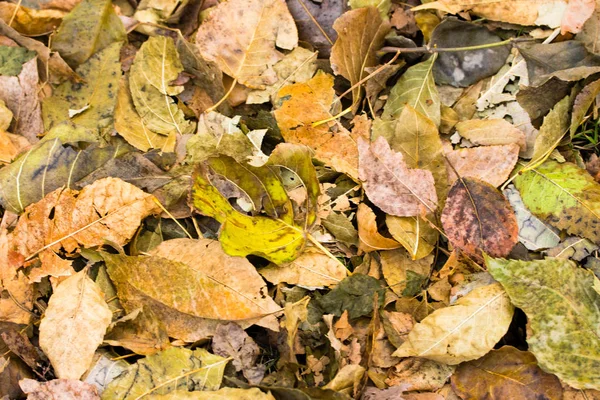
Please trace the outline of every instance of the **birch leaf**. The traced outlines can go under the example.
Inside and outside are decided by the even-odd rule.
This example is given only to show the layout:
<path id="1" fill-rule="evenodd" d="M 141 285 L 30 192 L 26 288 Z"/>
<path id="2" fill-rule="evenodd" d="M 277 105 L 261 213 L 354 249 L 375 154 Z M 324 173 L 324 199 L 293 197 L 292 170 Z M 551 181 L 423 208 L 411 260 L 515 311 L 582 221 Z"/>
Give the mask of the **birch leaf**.
<path id="1" fill-rule="evenodd" d="M 124 26 L 116 13 L 110 0 L 83 0 L 68 14 L 64 18 L 52 40 L 52 48 L 60 53 L 63 58 L 73 67 L 80 65 L 97 52 L 117 42 L 122 42 L 126 40 L 126 34 Z"/>
<path id="2" fill-rule="evenodd" d="M 192 128 L 192 124 L 184 118 L 183 110 L 179 109 L 170 96 L 177 95 L 183 91 L 183 87 L 171 84 L 183 70 L 173 39 L 162 36 L 149 38 L 140 48 L 131 67 L 129 78 L 129 84 L 135 108 L 147 127 L 152 131 L 162 135 L 168 136 L 175 132 L 179 134 L 188 133 Z"/>
<path id="3" fill-rule="evenodd" d="M 213 391 L 220 387 L 225 367 L 229 359 L 214 355 L 203 349 L 199 348 L 193 351 L 185 348 L 171 348 L 157 354 L 140 359 L 127 370 L 109 384 L 100 397 L 105 400 L 119 399 L 130 400 L 144 398 L 154 395 L 168 395 L 173 398 L 174 393 L 201 390 Z"/>
<path id="4" fill-rule="evenodd" d="M 530 327 L 527 342 L 530 350 L 536 357 L 541 368 L 556 375 L 564 382 L 577 389 L 600 389 L 600 369 L 597 354 L 600 347 L 600 312 L 597 305 L 600 300 L 600 296 L 593 287 L 596 279 L 593 273 L 577 266 L 574 262 L 562 259 L 548 258 L 544 260 L 525 261 L 497 259 L 486 257 L 486 263 L 489 271 L 504 287 L 513 304 L 523 310 L 527 316 Z"/>
<path id="5" fill-rule="evenodd" d="M 441 121 L 440 100 L 433 76 L 433 68 L 436 57 L 435 54 L 427 60 L 411 67 L 403 74 L 391 91 L 382 115 L 382 119 L 387 120 L 394 119 L 401 115 L 403 108 L 407 104 L 431 120 L 438 127 Z"/>
<path id="6" fill-rule="evenodd" d="M 435 212 L 438 200 L 434 185 L 434 180 L 430 171 L 419 169 L 408 169 L 402 153 L 394 153 L 390 148 L 388 143 L 384 137 L 379 137 L 374 143 L 370 144 L 360 137 L 358 142 L 359 152 L 359 172 L 366 193 L 370 200 L 383 211 L 391 215 L 411 217 L 419 215 L 422 209 L 431 212 Z"/>
<path id="7" fill-rule="evenodd" d="M 489 352 L 508 330 L 514 310 L 507 295 L 500 284 L 497 283 L 477 288 L 448 307 L 437 310 L 430 314 L 413 328 L 404 342 L 393 355 L 399 357 L 416 356 L 451 365 L 479 358 Z"/>
<path id="8" fill-rule="evenodd" d="M 224 73 L 234 78 L 243 85 L 257 89 L 265 89 L 265 86 L 276 82 L 276 75 L 270 68 L 284 56 L 275 47 L 291 51 L 298 44 L 298 33 L 293 19 L 284 0 L 235 0 L 221 3 L 212 11 L 206 21 L 201 24 L 196 35 L 196 43 L 205 59 L 215 62 Z M 267 70 L 271 70 L 270 74 L 263 74 Z"/>
<path id="9" fill-rule="evenodd" d="M 352 92 L 354 109 L 357 109 L 361 98 L 362 86 L 357 84 L 368 74 L 364 69 L 378 64 L 376 52 L 383 45 L 384 39 L 390 28 L 390 24 L 382 20 L 378 10 L 374 7 L 363 7 L 346 12 L 334 22 L 333 27 L 338 32 L 338 37 L 332 49 L 330 58 L 333 71 L 336 75 L 341 75 L 350 81 L 351 85 L 356 87 Z"/>
<path id="10" fill-rule="evenodd" d="M 573 235 L 584 237 L 600 245 L 600 185 L 584 170 L 569 162 L 561 163 L 551 160 L 547 160 L 541 165 L 517 176 L 514 183 L 520 193 L 524 203 L 531 212 L 543 221 L 552 225 Z"/>
<path id="11" fill-rule="evenodd" d="M 453 185 L 441 217 L 442 225 L 450 243 L 478 261 L 482 261 L 482 252 L 499 256 L 507 256 L 518 241 L 518 227 L 516 217 L 510 205 L 500 192 L 490 185 L 474 178 L 462 178 Z"/>
<path id="12" fill-rule="evenodd" d="M 97 286 L 87 275 L 87 270 L 85 269 L 63 281 L 57 288 L 51 297 L 40 326 L 40 346 L 51 362 L 58 378 L 69 379 L 79 379 L 92 363 L 93 356 L 97 348 L 101 343 L 107 328 L 112 318 L 112 313 L 106 303 L 102 292 Z M 80 334 L 85 331 L 85 335 Z"/>

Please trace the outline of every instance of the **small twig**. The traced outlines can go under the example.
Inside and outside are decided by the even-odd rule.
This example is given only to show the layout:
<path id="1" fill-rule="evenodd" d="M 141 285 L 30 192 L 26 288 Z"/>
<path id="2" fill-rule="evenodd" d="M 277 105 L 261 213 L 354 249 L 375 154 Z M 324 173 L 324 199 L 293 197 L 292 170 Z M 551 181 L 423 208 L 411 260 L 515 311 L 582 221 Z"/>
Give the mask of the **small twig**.
<path id="1" fill-rule="evenodd" d="M 382 48 L 377 52 L 380 56 L 387 53 L 430 53 L 428 54 L 447 52 L 453 52 L 470 51 L 505 46 L 513 43 L 534 41 L 538 39 L 530 38 L 513 38 L 498 42 L 472 46 L 448 48 L 439 48 L 434 45 L 433 47 L 428 45 L 426 46 L 411 48 L 403 48 L 388 46 Z"/>

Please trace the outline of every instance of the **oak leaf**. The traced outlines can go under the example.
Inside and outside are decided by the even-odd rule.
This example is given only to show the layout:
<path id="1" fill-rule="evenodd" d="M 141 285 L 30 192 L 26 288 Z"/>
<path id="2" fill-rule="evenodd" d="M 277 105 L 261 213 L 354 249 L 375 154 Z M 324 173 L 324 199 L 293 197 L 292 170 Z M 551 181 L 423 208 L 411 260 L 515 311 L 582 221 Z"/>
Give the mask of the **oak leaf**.
<path id="1" fill-rule="evenodd" d="M 208 60 L 216 63 L 222 71 L 242 84 L 251 88 L 262 89 L 277 81 L 277 76 L 271 67 L 284 56 L 275 47 L 291 51 L 298 43 L 298 33 L 293 19 L 284 0 L 236 0 L 221 3 L 212 11 L 206 21 L 202 23 L 196 35 L 196 42 L 203 57 Z"/>
<path id="2" fill-rule="evenodd" d="M 105 302 L 103 294 L 96 284 L 87 275 L 87 270 L 85 269 L 61 282 L 51 297 L 43 318 L 40 324 L 40 346 L 50 360 L 58 378 L 73 379 L 79 379 L 89 367 L 97 347 L 101 344 L 105 333 L 112 319 L 112 313 Z M 85 331 L 85 335 L 80 334 Z"/>
<path id="3" fill-rule="evenodd" d="M 516 217 L 508 202 L 499 191 L 489 184 L 474 178 L 461 178 L 455 182 L 450 191 L 441 219 L 446 234 L 450 243 L 478 261 L 482 261 L 482 252 L 497 256 L 507 256 L 518 241 L 518 226 Z"/>

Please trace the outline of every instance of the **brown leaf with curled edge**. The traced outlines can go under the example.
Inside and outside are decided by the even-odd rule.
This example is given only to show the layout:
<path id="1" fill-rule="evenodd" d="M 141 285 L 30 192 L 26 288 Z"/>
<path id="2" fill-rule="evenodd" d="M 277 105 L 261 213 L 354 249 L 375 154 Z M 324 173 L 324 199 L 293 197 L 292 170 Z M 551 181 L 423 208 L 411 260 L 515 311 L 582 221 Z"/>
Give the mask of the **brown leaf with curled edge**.
<path id="1" fill-rule="evenodd" d="M 293 19 L 284 0 L 232 0 L 226 2 L 222 2 L 212 10 L 207 19 L 201 24 L 196 36 L 196 43 L 205 59 L 215 62 L 224 73 L 236 79 L 242 84 L 251 88 L 260 89 L 277 81 L 277 77 L 271 67 L 284 56 L 276 48 L 291 50 L 298 45 L 298 33 Z"/>
<path id="2" fill-rule="evenodd" d="M 420 215 L 422 209 L 428 212 L 435 212 L 438 200 L 434 184 L 434 178 L 430 171 L 418 169 L 408 169 L 402 153 L 393 153 L 385 137 L 380 137 L 371 144 L 360 137 L 358 141 L 359 157 L 359 175 L 366 193 L 370 200 L 382 210 L 388 214 L 407 217 Z"/>
<path id="3" fill-rule="evenodd" d="M 365 252 L 370 252 L 378 250 L 390 250 L 398 248 L 401 246 L 397 241 L 383 236 L 378 232 L 375 214 L 369 206 L 362 202 L 358 207 L 357 215 L 359 243 L 359 249 Z"/>
<path id="4" fill-rule="evenodd" d="M 544 372 L 537 364 L 535 356 L 527 351 L 522 351 L 510 346 L 504 346 L 497 350 L 493 350 L 480 359 L 461 364 L 451 379 L 454 391 L 464 400 L 476 400 L 489 398 L 500 399 L 534 399 L 557 400 L 563 399 L 563 391 L 559 379 L 554 375 Z"/>
<path id="5" fill-rule="evenodd" d="M 330 59 L 332 68 L 336 75 L 341 75 L 350 81 L 352 86 L 356 85 L 352 92 L 354 109 L 358 107 L 361 96 L 362 86 L 357 84 L 368 74 L 364 69 L 377 65 L 376 51 L 383 45 L 385 35 L 390 31 L 390 23 L 382 21 L 378 10 L 374 7 L 362 7 L 347 12 L 335 21 L 333 28 L 338 32 L 338 37 L 333 47 Z"/>
<path id="6" fill-rule="evenodd" d="M 489 184 L 474 178 L 461 178 L 452 186 L 441 217 L 442 225 L 450 243 L 478 261 L 483 261 L 482 251 L 495 257 L 507 256 L 518 241 L 518 228 L 516 216 L 509 203 L 499 191 Z"/>
<path id="7" fill-rule="evenodd" d="M 39 382 L 32 379 L 24 379 L 18 382 L 22 390 L 28 395 L 26 399 L 33 400 L 49 400 L 47 399 L 64 400 L 76 399 L 81 400 L 100 400 L 96 386 L 73 379 L 57 379 L 45 382 Z"/>
<path id="8" fill-rule="evenodd" d="M 490 184 L 495 187 L 499 186 L 508 179 L 518 160 L 519 148 L 518 144 L 508 144 L 510 145 L 492 146 L 484 146 L 446 151 L 446 158 L 453 168 L 447 168 L 450 183 L 454 183 L 459 177 L 471 177 L 479 179 Z"/>

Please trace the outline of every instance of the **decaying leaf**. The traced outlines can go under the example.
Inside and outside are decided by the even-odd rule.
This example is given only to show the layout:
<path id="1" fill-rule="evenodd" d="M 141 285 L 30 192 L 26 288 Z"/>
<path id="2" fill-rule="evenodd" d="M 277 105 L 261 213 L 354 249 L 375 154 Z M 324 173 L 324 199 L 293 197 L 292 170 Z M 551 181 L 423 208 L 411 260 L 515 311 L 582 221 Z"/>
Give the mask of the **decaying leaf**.
<path id="1" fill-rule="evenodd" d="M 383 22 L 376 7 L 361 7 L 347 12 L 335 21 L 333 28 L 338 32 L 338 37 L 331 51 L 331 63 L 334 73 L 342 76 L 349 80 L 351 85 L 356 87 L 353 91 L 353 103 L 356 110 L 361 97 L 361 87 L 358 83 L 368 74 L 364 69 L 377 65 L 376 51 L 383 45 L 384 38 L 390 29 L 389 22 Z"/>
<path id="2" fill-rule="evenodd" d="M 355 274 L 346 278 L 341 282 L 331 291 L 320 299 L 320 304 L 326 312 L 337 316 L 341 316 L 343 312 L 347 310 L 350 318 L 356 318 L 361 316 L 370 314 L 373 310 L 375 293 L 377 293 L 379 304 L 382 304 L 384 299 L 384 289 L 379 281 L 367 275 Z"/>
<path id="3" fill-rule="evenodd" d="M 366 140 L 359 138 L 358 144 L 359 152 L 359 174 L 368 197 L 376 205 L 381 209 L 391 215 L 410 217 L 419 215 L 422 209 L 426 212 L 435 212 L 438 200 L 434 185 L 434 180 L 430 171 L 419 169 L 408 169 L 402 153 L 393 153 L 385 137 L 380 137 L 373 143 L 369 144 Z"/>
<path id="4" fill-rule="evenodd" d="M 170 344 L 166 328 L 153 310 L 149 307 L 142 307 L 137 309 L 111 324 L 109 331 L 105 337 L 104 342 L 113 346 L 120 346 L 142 355 L 149 355 L 168 348 Z M 110 297 L 114 298 L 116 294 L 113 289 L 114 295 Z"/>
<path id="5" fill-rule="evenodd" d="M 598 389 L 600 385 L 597 353 L 600 343 L 598 331 L 600 316 L 597 305 L 600 300 L 600 295 L 594 288 L 595 276 L 589 271 L 578 267 L 574 262 L 563 259 L 546 258 L 545 260 L 529 261 L 510 260 L 487 258 L 486 263 L 491 274 L 502 284 L 512 303 L 526 313 L 530 326 L 527 341 L 531 352 L 535 355 L 541 368 L 559 377 L 564 382 L 578 389 Z"/>
<path id="6" fill-rule="evenodd" d="M 417 356 L 452 365 L 479 358 L 489 352 L 507 331 L 513 316 L 513 308 L 507 295 L 500 284 L 497 283 L 477 288 L 448 307 L 437 310 L 418 323 L 409 334 L 406 340 L 393 355 L 399 357 Z"/>
<path id="7" fill-rule="evenodd" d="M 112 318 L 112 313 L 105 302 L 103 294 L 97 286 L 87 275 L 87 270 L 84 269 L 60 283 L 52 296 L 40 325 L 40 346 L 51 362 L 58 378 L 67 379 L 79 379 L 91 364 L 94 353 L 101 343 L 107 328 Z M 85 331 L 85 335 L 80 334 Z"/>
<path id="8" fill-rule="evenodd" d="M 174 392 L 179 393 L 197 390 L 216 390 L 220 387 L 225 367 L 229 359 L 214 355 L 201 347 L 193 351 L 185 348 L 172 348 L 140 360 L 117 378 L 111 382 L 102 394 L 102 399 L 106 400 L 117 399 L 130 400 L 142 398 L 147 398 L 151 395 L 168 395 L 172 397 Z"/>
<path id="9" fill-rule="evenodd" d="M 244 85 L 252 88 L 261 89 L 277 81 L 277 74 L 270 68 L 283 57 L 276 47 L 291 51 L 298 43 L 298 33 L 292 17 L 286 5 L 284 0 L 235 0 L 221 3 L 211 12 L 207 20 L 201 24 L 196 36 L 196 42 L 203 57 L 208 60 L 216 63 L 222 71 Z"/>
<path id="10" fill-rule="evenodd" d="M 491 146 L 484 146 L 446 151 L 445 155 L 448 162 L 451 166 L 448 170 L 449 180 L 452 184 L 460 177 L 469 177 L 478 179 L 495 187 L 499 186 L 506 181 L 518 161 L 519 146 L 515 144 L 507 144 L 509 145 Z"/>
<path id="11" fill-rule="evenodd" d="M 48 34 L 54 30 L 60 24 L 62 19 L 65 14 L 63 11 L 54 9 L 38 9 L 25 7 L 21 4 L 16 4 L 3 1 L 0 5 L 0 18 L 20 33 L 29 36 L 36 36 Z"/>
<path id="12" fill-rule="evenodd" d="M 22 390 L 28 395 L 27 398 L 33 400 L 56 399 L 69 399 L 92 400 L 99 400 L 100 397 L 95 386 L 73 379 L 57 379 L 42 383 L 31 379 L 22 379 L 19 383 Z"/>
<path id="13" fill-rule="evenodd" d="M 234 323 L 230 323 L 221 325 L 217 328 L 216 333 L 212 340 L 212 349 L 214 353 L 223 357 L 232 357 L 232 363 L 237 371 L 241 371 L 250 384 L 259 384 L 263 378 L 266 370 L 265 366 L 261 364 L 257 364 L 257 360 L 260 352 L 260 349 L 254 340 L 238 325 Z"/>
<path id="14" fill-rule="evenodd" d="M 225 387 L 216 391 L 204 392 L 197 391 L 189 392 L 177 392 L 177 398 L 183 400 L 277 400 L 270 392 L 266 393 L 257 388 L 242 389 Z M 168 400 L 172 398 L 172 394 L 161 395 L 153 394 L 143 397 L 148 400 Z"/>
<path id="15" fill-rule="evenodd" d="M 515 215 L 507 200 L 503 197 L 501 193 L 492 186 L 475 178 L 461 178 L 455 182 L 450 191 L 441 219 L 444 230 L 451 244 L 479 261 L 483 260 L 482 252 L 498 256 L 506 256 L 518 241 L 518 227 Z"/>
<path id="16" fill-rule="evenodd" d="M 394 250 L 380 252 L 382 270 L 383 275 L 391 290 L 399 296 L 403 296 L 403 292 L 409 287 L 409 276 L 417 275 L 427 277 L 430 275 L 431 266 L 433 262 L 433 256 L 429 255 L 416 261 L 412 261 L 406 251 L 402 249 Z M 409 271 L 413 272 L 410 275 Z"/>
<path id="17" fill-rule="evenodd" d="M 524 203 L 531 212 L 539 218 L 548 223 L 571 234 L 584 237 L 599 245 L 600 241 L 600 185 L 584 170 L 569 162 L 561 163 L 552 160 L 548 160 L 541 165 L 517 176 L 515 180 L 515 185 L 519 191 Z"/>

